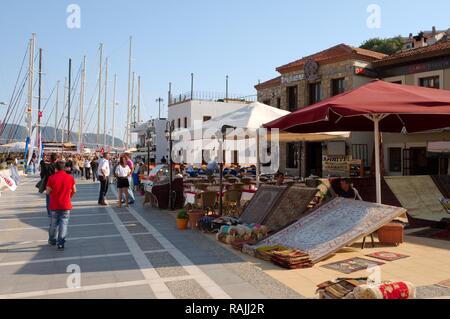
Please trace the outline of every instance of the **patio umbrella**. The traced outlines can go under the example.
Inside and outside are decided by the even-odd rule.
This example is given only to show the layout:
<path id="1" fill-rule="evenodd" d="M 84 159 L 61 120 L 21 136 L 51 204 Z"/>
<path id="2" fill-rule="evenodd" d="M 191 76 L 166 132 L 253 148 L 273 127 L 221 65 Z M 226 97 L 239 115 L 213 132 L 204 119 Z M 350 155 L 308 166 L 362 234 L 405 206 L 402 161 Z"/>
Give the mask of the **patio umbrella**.
<path id="1" fill-rule="evenodd" d="M 448 91 L 389 83 L 379 80 L 375 80 L 358 88 L 330 98 L 300 110 L 266 124 L 263 126 L 270 129 L 277 128 L 284 132 L 297 133 L 305 133 L 339 131 L 374 131 L 375 150 L 376 184 L 377 202 L 381 203 L 380 145 L 380 132 L 399 133 L 408 133 L 421 132 L 443 128 L 450 127 L 450 92 Z"/>

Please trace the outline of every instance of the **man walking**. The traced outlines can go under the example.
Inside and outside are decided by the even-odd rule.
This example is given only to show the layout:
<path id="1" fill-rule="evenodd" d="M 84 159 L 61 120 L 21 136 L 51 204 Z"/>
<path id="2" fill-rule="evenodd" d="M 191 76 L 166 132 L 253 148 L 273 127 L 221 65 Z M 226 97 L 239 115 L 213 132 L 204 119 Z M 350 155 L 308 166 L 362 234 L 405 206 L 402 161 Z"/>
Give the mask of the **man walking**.
<path id="1" fill-rule="evenodd" d="M 134 194 L 132 187 L 133 187 L 132 178 L 130 175 L 128 178 L 129 185 L 128 192 L 130 200 L 129 204 L 131 205 L 135 203 L 135 199 Z M 134 165 L 133 161 L 132 161 L 129 153 L 125 153 L 124 155 L 127 164 L 130 169 L 131 172 L 134 172 Z"/>
<path id="2" fill-rule="evenodd" d="M 100 191 L 98 204 L 103 206 L 107 206 L 106 197 L 108 190 L 109 184 L 110 168 L 110 164 L 109 162 L 110 158 L 110 154 L 108 153 L 104 153 L 103 158 L 99 159 L 98 172 L 98 178 L 100 182 Z"/>
<path id="3" fill-rule="evenodd" d="M 48 243 L 53 246 L 57 246 L 58 250 L 64 250 L 66 239 L 71 209 L 73 209 L 71 200 L 76 192 L 75 178 L 65 172 L 65 162 L 59 161 L 55 164 L 56 173 L 49 177 L 47 184 L 47 193 L 50 197 L 51 224 L 49 230 L 49 239 Z"/>
<path id="4" fill-rule="evenodd" d="M 41 173 L 40 171 L 41 183 L 40 192 L 44 192 L 45 191 L 50 177 L 55 174 L 55 167 L 57 160 L 57 154 L 53 152 L 50 156 L 49 162 L 41 162 Z M 51 219 L 50 204 L 50 196 L 48 192 L 46 192 L 46 206 L 49 219 L 50 217 Z"/>

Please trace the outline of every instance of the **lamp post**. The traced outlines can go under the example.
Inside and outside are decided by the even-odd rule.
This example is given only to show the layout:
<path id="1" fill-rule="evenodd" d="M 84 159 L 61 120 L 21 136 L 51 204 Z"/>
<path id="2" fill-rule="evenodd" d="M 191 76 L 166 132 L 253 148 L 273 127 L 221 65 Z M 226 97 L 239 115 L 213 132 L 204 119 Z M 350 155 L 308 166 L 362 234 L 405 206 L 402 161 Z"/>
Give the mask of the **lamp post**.
<path id="1" fill-rule="evenodd" d="M 149 129 L 146 134 L 147 153 L 147 164 L 148 176 L 150 176 L 150 148 L 153 143 L 153 137 Z"/>
<path id="2" fill-rule="evenodd" d="M 172 138 L 172 134 L 175 129 L 174 125 L 171 121 L 167 121 L 165 135 L 166 133 L 166 138 L 169 144 L 169 152 L 168 156 L 169 170 L 169 207 L 172 211 L 173 207 L 173 203 L 172 184 L 172 179 L 173 175 L 172 166 L 172 149 L 173 143 Z"/>

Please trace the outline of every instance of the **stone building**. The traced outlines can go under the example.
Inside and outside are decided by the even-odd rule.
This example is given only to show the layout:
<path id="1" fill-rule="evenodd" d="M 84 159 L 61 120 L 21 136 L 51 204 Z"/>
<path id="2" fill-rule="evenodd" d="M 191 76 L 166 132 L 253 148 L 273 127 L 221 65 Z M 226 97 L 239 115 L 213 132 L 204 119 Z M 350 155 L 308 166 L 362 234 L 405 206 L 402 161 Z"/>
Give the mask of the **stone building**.
<path id="1" fill-rule="evenodd" d="M 443 39 L 431 45 L 421 46 L 391 55 L 373 63 L 374 67 L 380 78 L 388 82 L 441 89 L 450 90 L 450 39 Z M 449 160 L 444 156 L 438 157 L 429 155 L 428 146 L 430 142 L 450 141 L 450 131 L 446 130 L 432 133 L 408 134 L 383 134 L 384 156 L 386 175 L 407 175 L 448 174 Z"/>
<path id="2" fill-rule="evenodd" d="M 275 70 L 281 75 L 273 79 L 256 85 L 258 101 L 284 110 L 293 111 L 315 103 L 327 98 L 361 86 L 376 77 L 376 73 L 372 69 L 372 63 L 386 57 L 386 55 L 368 50 L 352 47 L 343 43 L 333 47 L 279 67 Z M 343 149 L 345 154 L 339 156 L 350 156 L 354 159 L 363 160 L 365 166 L 370 167 L 373 149 L 373 138 L 371 133 L 359 133 L 355 132 L 349 140 L 340 142 L 326 143 L 285 143 L 280 145 L 280 169 L 292 175 L 308 176 L 313 175 L 322 176 L 322 158 L 328 155 L 328 145 L 334 149 Z"/>

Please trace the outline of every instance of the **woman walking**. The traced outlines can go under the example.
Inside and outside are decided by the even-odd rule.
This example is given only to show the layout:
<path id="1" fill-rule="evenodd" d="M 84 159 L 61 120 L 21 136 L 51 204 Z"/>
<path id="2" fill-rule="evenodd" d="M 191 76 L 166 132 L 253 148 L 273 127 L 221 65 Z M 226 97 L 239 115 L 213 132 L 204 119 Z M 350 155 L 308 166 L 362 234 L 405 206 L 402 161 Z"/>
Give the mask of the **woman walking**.
<path id="1" fill-rule="evenodd" d="M 118 198 L 118 207 L 121 208 L 122 206 L 122 197 L 124 194 L 125 198 L 126 207 L 128 207 L 128 195 L 129 197 L 128 190 L 130 186 L 129 179 L 131 175 L 131 170 L 129 166 L 127 165 L 127 161 L 125 157 L 121 156 L 119 161 L 119 165 L 117 166 L 115 170 L 115 174 L 117 178 Z"/>

